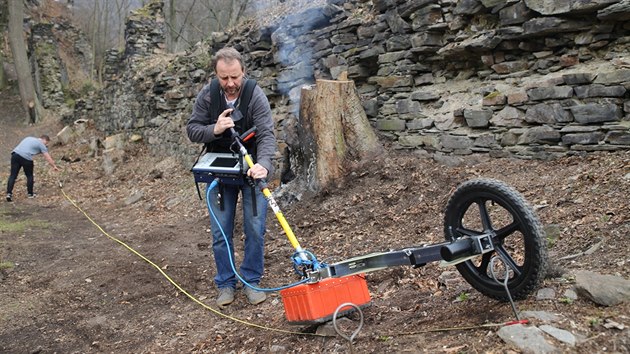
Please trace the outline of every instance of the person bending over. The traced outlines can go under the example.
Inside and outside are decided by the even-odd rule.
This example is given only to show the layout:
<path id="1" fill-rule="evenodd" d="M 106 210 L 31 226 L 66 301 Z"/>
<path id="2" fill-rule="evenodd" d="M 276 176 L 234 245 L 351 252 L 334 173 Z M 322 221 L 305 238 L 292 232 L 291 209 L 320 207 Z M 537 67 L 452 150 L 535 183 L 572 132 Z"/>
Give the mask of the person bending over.
<path id="1" fill-rule="evenodd" d="M 37 195 L 34 192 L 34 163 L 33 158 L 35 155 L 42 154 L 46 160 L 55 171 L 59 170 L 49 153 L 47 147 L 50 141 L 49 135 L 42 135 L 38 138 L 32 137 L 25 137 L 13 150 L 11 154 L 11 170 L 7 185 L 7 191 L 6 200 L 10 203 L 13 199 L 13 190 L 15 182 L 20 170 L 23 169 L 27 179 L 27 188 L 28 198 L 33 198 Z"/>

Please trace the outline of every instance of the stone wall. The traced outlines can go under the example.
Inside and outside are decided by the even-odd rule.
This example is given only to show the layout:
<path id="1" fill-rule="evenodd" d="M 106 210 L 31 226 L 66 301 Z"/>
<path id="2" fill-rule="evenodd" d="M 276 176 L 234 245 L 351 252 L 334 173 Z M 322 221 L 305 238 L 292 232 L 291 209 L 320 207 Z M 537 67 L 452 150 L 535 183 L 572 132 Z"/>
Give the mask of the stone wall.
<path id="1" fill-rule="evenodd" d="M 54 36 L 52 31 L 53 27 L 52 23 L 40 24 L 33 25 L 29 42 L 30 48 L 32 65 L 34 68 L 35 86 L 42 104 L 43 108 L 57 108 L 64 104 L 63 85 L 67 83 L 67 74 L 66 69 L 59 57 L 59 53 L 57 41 L 53 40 Z"/>
<path id="2" fill-rule="evenodd" d="M 70 87 L 71 81 L 88 81 L 91 75 L 93 60 L 91 47 L 84 34 L 73 26 L 66 19 L 58 19 L 54 22 L 35 22 L 29 21 L 30 29 L 28 44 L 29 55 L 37 93 L 44 108 L 55 110 L 65 109 L 70 97 Z"/>
<path id="3" fill-rule="evenodd" d="M 206 41 L 183 55 L 158 55 L 163 47 L 163 22 L 161 2 L 155 1 L 139 16 L 132 16 L 127 26 L 128 43 L 125 54 L 112 55 L 112 76 L 94 111 L 86 111 L 109 134 L 141 134 L 156 153 L 179 156 L 186 163 L 192 162 L 198 147 L 187 141 L 183 130 L 195 96 L 210 74 L 207 70 L 211 54 L 225 45 L 233 45 L 245 54 L 249 75 L 257 80 L 270 98 L 280 141 L 278 161 L 283 161 L 298 144 L 296 137 L 297 111 L 301 87 L 315 82 L 317 78 L 334 79 L 346 74 L 355 82 L 367 114 L 376 129 L 397 147 L 437 154 L 461 155 L 483 153 L 498 157 L 547 158 L 590 151 L 630 149 L 630 6 L 627 1 L 592 1 L 586 2 L 530 0 L 513 1 L 481 0 L 341 1 L 329 0 L 327 4 L 292 14 L 269 26 L 252 25 L 237 32 L 211 34 Z"/>

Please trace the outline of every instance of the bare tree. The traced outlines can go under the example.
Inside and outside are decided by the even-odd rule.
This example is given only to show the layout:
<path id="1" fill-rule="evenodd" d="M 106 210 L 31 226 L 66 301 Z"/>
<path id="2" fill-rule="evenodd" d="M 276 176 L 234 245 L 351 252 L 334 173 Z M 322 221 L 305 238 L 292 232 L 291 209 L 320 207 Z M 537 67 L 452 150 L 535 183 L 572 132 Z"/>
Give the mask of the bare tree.
<path id="1" fill-rule="evenodd" d="M 230 10 L 229 21 L 226 25 L 227 28 L 237 25 L 243 16 L 250 2 L 249 0 L 243 0 L 239 1 L 233 1 Z"/>
<path id="2" fill-rule="evenodd" d="M 175 0 L 169 0 L 168 5 L 168 19 L 167 23 L 169 30 L 169 34 L 167 37 L 167 47 L 170 52 L 176 52 L 178 40 L 178 34 L 176 29 L 177 27 L 177 13 L 175 5 Z"/>
<path id="3" fill-rule="evenodd" d="M 179 44 L 183 41 L 190 45 L 190 42 L 187 38 L 186 34 L 191 25 L 190 20 L 193 16 L 195 9 L 197 0 L 192 0 L 192 3 L 188 2 L 178 2 L 171 0 L 169 2 L 168 14 L 169 13 L 167 24 L 169 28 L 168 38 L 169 44 L 169 49 L 171 52 L 175 52 L 179 50 Z M 177 9 L 177 3 L 183 6 L 183 10 Z M 182 20 L 180 22 L 178 14 L 184 13 Z M 181 23 L 181 25 L 177 24 Z"/>
<path id="4" fill-rule="evenodd" d="M 124 37 L 125 19 L 129 12 L 131 7 L 131 4 L 129 0 L 115 0 L 116 10 L 116 18 L 114 19 L 114 23 L 117 27 L 115 34 L 117 38 L 116 43 L 119 47 L 124 46 L 124 41 L 125 41 Z M 169 0 L 170 2 L 175 1 L 173 0 Z"/>
<path id="5" fill-rule="evenodd" d="M 222 31 L 235 25 L 245 17 L 246 10 L 252 11 L 251 7 L 259 7 L 259 3 L 249 0 L 165 0 L 165 16 L 168 29 L 167 36 L 167 44 L 169 52 L 175 52 L 189 47 L 207 37 L 210 32 L 217 31 Z M 149 1 L 137 0 L 90 0 L 88 1 L 76 1 L 72 9 L 74 18 L 80 25 L 85 32 L 91 34 L 91 40 L 93 48 L 94 66 L 95 72 L 99 72 L 105 52 L 111 48 L 124 46 L 124 39 L 125 21 L 130 11 L 145 5 Z M 276 0 L 259 0 L 264 3 L 278 1 Z"/>
<path id="6" fill-rule="evenodd" d="M 92 23 L 91 32 L 93 57 L 94 59 L 92 71 L 100 78 L 100 73 L 98 75 L 98 68 L 102 60 L 99 56 L 100 50 L 99 46 L 100 42 L 97 37 L 100 30 L 101 23 L 99 18 L 100 8 L 100 1 L 95 1 L 95 2 L 92 14 L 92 21 L 89 21 Z M 101 81 L 99 78 L 99 83 Z"/>
<path id="7" fill-rule="evenodd" d="M 217 31 L 223 31 L 238 24 L 244 17 L 244 15 L 249 6 L 255 3 L 249 0 L 169 0 L 166 5 L 167 20 L 167 24 L 169 28 L 168 39 L 168 47 L 171 52 L 179 51 L 183 46 L 190 46 L 207 37 L 210 32 Z"/>
<path id="8" fill-rule="evenodd" d="M 235 26 L 242 17 L 249 2 L 249 0 L 232 0 L 226 1 L 206 0 L 201 2 L 205 10 L 209 15 L 208 17 L 213 20 L 216 27 L 214 30 L 223 30 L 230 27 Z"/>
<path id="9" fill-rule="evenodd" d="M 6 1 L 2 0 L 0 2 L 0 33 L 4 33 L 6 29 L 7 20 L 7 16 L 6 16 L 8 9 Z M 4 89 L 8 86 L 8 82 L 6 76 L 4 68 L 4 54 L 0 49 L 0 90 Z M 4 39 L 4 36 L 1 37 Z M 4 46 L 4 43 L 1 44 Z M 3 42 L 5 41 L 0 41 Z"/>
<path id="10" fill-rule="evenodd" d="M 91 0 L 87 1 L 76 1 L 72 9 L 72 13 L 73 19 L 84 32 L 88 34 L 90 43 L 92 47 L 93 69 L 93 75 L 100 79 L 105 55 L 108 49 L 124 47 L 124 32 L 125 20 L 131 10 L 139 6 L 138 0 Z"/>
<path id="11" fill-rule="evenodd" d="M 105 53 L 111 42 L 108 40 L 111 35 L 110 30 L 110 11 L 111 1 L 105 1 L 103 10 L 100 16 L 103 26 L 102 31 L 99 32 L 100 37 L 99 40 L 100 41 L 98 57 L 100 59 L 98 62 L 97 70 L 99 82 L 103 83 L 102 82 L 103 74 L 103 70 L 105 63 Z"/>
<path id="12" fill-rule="evenodd" d="M 89 27 L 91 34 L 91 39 L 94 61 L 94 65 L 93 69 L 99 82 L 102 82 L 102 70 L 104 65 L 105 53 L 108 49 L 114 47 L 117 43 L 118 36 L 112 32 L 110 25 L 112 21 L 111 16 L 111 1 L 96 0 L 94 3 L 91 14 L 91 23 Z"/>
<path id="13" fill-rule="evenodd" d="M 25 44 L 23 24 L 24 14 L 24 7 L 23 0 L 9 0 L 9 38 L 18 80 L 19 91 L 25 111 L 29 113 L 29 123 L 35 123 L 40 120 L 42 108 L 36 95 Z"/>
<path id="14" fill-rule="evenodd" d="M 6 74 L 4 68 L 4 56 L 1 51 L 0 54 L 0 91 L 5 89 L 8 85 L 8 80 L 7 82 Z"/>

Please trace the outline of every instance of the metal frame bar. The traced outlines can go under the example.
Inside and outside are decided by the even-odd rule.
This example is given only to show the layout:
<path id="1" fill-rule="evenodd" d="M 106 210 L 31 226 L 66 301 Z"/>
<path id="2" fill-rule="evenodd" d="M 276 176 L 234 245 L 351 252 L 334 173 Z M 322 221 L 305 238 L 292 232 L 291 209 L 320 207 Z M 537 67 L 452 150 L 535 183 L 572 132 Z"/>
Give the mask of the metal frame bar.
<path id="1" fill-rule="evenodd" d="M 356 274 L 372 272 L 394 266 L 403 266 L 408 265 L 416 267 L 423 266 L 430 262 L 440 261 L 444 260 L 441 252 L 444 247 L 465 248 L 469 250 L 462 259 L 467 259 L 472 255 L 477 255 L 489 252 L 493 250 L 491 239 L 491 235 L 484 234 L 475 236 L 461 238 L 454 241 L 390 251 L 388 252 L 374 253 L 362 256 L 355 257 L 314 270 L 307 271 L 308 283 L 314 283 L 326 278 L 337 278 Z M 483 244 L 483 248 L 479 246 Z"/>

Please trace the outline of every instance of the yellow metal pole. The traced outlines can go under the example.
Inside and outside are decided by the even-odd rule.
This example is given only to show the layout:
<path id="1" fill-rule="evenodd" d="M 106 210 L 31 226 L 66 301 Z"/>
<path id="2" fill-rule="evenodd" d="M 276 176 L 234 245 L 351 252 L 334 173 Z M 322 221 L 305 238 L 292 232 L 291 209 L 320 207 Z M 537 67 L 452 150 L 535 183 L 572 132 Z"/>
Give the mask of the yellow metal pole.
<path id="1" fill-rule="evenodd" d="M 302 254 L 303 250 L 291 228 L 277 204 L 270 191 L 265 185 L 262 189 L 263 194 L 268 201 L 268 202 L 292 246 L 299 252 L 302 258 L 305 258 L 306 256 Z M 254 164 L 252 159 L 242 144 L 240 148 L 246 162 L 251 169 Z"/>

